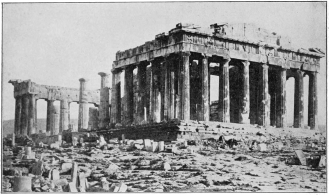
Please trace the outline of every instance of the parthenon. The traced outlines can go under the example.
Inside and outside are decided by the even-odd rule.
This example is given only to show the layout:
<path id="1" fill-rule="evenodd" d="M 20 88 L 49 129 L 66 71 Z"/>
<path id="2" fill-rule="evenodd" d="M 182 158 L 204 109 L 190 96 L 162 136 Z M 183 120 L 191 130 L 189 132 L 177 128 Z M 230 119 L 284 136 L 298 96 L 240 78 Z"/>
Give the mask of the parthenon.
<path id="1" fill-rule="evenodd" d="M 45 99 L 47 103 L 47 131 L 54 135 L 59 134 L 64 130 L 69 129 L 70 116 L 68 111 L 70 102 L 79 102 L 79 131 L 92 130 L 111 130 L 119 128 L 128 130 L 132 127 L 138 128 L 148 124 L 168 123 L 172 120 L 192 121 L 216 121 L 222 123 L 256 124 L 262 126 L 273 126 L 284 129 L 287 125 L 286 116 L 286 81 L 291 77 L 295 77 L 294 122 L 294 128 L 304 128 L 304 106 L 308 106 L 308 126 L 312 129 L 318 129 L 317 114 L 317 74 L 320 69 L 320 59 L 324 56 L 322 51 L 318 49 L 293 49 L 289 38 L 268 31 L 250 24 L 212 24 L 209 29 L 201 29 L 198 25 L 178 23 L 176 27 L 168 32 L 156 35 L 155 39 L 135 48 L 117 52 L 115 61 L 112 66 L 112 89 L 108 85 L 109 74 L 99 73 L 101 77 L 101 89 L 92 91 L 86 88 L 87 79 L 80 78 L 80 89 L 40 85 L 30 81 L 10 80 L 14 87 L 14 96 L 16 100 L 15 125 L 15 133 L 29 135 L 37 133 L 36 116 L 37 99 Z M 219 77 L 218 101 L 211 103 L 210 99 L 211 75 Z M 304 105 L 303 79 L 307 74 L 309 78 L 309 105 Z M 87 103 L 93 103 L 99 108 L 88 110 Z M 60 100 L 60 110 L 52 105 L 55 100 Z M 88 127 L 88 121 L 94 117 L 93 128 Z M 122 98 L 121 91 L 121 83 L 124 83 L 124 93 Z M 124 71 L 124 82 L 121 82 L 121 75 Z"/>

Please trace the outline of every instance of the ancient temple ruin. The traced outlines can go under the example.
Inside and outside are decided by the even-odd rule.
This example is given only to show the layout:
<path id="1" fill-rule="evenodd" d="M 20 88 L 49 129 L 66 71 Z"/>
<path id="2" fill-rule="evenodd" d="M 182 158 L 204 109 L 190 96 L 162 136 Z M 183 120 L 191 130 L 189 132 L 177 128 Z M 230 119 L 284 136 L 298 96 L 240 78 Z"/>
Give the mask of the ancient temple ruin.
<path id="1" fill-rule="evenodd" d="M 250 24 L 214 24 L 204 30 L 193 24 L 178 24 L 169 32 L 156 35 L 155 39 L 135 48 L 117 52 L 112 68 L 112 89 L 106 86 L 108 75 L 101 72 L 102 80 L 101 89 L 96 91 L 85 90 L 85 80 L 80 78 L 80 90 L 39 85 L 29 81 L 10 81 L 15 87 L 16 108 L 15 123 L 15 133 L 30 134 L 35 133 L 36 107 L 36 99 L 47 99 L 49 111 L 54 100 L 61 100 L 61 110 L 47 114 L 47 129 L 52 127 L 51 116 L 59 113 L 59 131 L 55 130 L 56 134 L 67 128 L 69 118 L 67 111 L 70 102 L 79 102 L 79 129 L 88 129 L 86 103 L 93 103 L 99 106 L 99 110 L 89 111 L 95 115 L 99 112 L 98 132 L 123 133 L 129 136 L 159 136 L 159 132 L 199 132 L 212 131 L 209 124 L 222 124 L 237 123 L 246 125 L 253 124 L 283 128 L 287 127 L 286 114 L 286 81 L 291 77 L 295 77 L 294 128 L 303 128 L 304 114 L 304 107 L 308 105 L 308 126 L 312 129 L 318 129 L 317 114 L 317 74 L 320 68 L 320 59 L 325 55 L 320 49 L 293 49 L 289 38 L 268 31 Z M 219 77 L 218 101 L 210 103 L 210 74 Z M 306 74 L 309 78 L 309 105 L 304 104 L 303 80 Z M 201 121 L 204 127 L 195 127 L 198 125 L 186 125 L 191 121 Z M 121 76 L 124 72 L 124 93 L 122 98 L 121 91 Z"/>

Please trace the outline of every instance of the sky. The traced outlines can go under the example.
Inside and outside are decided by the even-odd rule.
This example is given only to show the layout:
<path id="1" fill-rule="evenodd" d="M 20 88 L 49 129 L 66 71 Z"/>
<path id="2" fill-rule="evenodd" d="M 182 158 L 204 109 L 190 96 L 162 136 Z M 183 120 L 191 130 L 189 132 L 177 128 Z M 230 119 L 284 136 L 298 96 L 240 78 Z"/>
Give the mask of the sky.
<path id="1" fill-rule="evenodd" d="M 290 37 L 294 48 L 308 48 L 315 47 L 326 51 L 326 2 L 167 2 L 145 3 L 12 3 L 3 5 L 2 76 L 2 120 L 14 119 L 15 105 L 15 100 L 13 96 L 13 86 L 7 82 L 11 79 L 29 79 L 39 84 L 79 88 L 79 77 L 89 78 L 88 89 L 100 89 L 100 77 L 97 72 L 110 72 L 117 50 L 121 51 L 141 45 L 148 41 L 153 40 L 156 34 L 167 32 L 174 28 L 177 23 L 184 22 L 196 24 L 206 28 L 211 24 L 223 22 L 232 23 L 253 23 L 260 27 L 282 35 Z M 319 124 L 326 124 L 326 61 L 324 57 L 321 61 L 321 69 L 318 78 Z M 46 118 L 46 104 L 45 100 L 38 100 L 38 118 Z M 71 105 L 71 118 L 78 118 L 77 105 Z M 290 100 L 287 105 L 288 119 L 292 119 L 293 108 Z M 290 98 L 292 90 L 288 90 L 286 95 Z M 289 79 L 287 86 L 293 85 Z"/>

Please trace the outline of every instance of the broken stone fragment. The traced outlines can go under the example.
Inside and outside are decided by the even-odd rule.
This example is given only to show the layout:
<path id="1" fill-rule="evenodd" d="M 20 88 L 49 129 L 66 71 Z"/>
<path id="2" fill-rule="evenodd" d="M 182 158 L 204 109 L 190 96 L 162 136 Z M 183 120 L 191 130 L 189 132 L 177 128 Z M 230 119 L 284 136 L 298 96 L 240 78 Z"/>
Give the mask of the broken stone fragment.
<path id="1" fill-rule="evenodd" d="M 23 176 L 16 176 L 18 177 L 14 177 L 13 193 L 14 192 L 32 192 L 32 188 L 31 190 L 32 185 L 31 181 L 31 177 Z"/>
<path id="2" fill-rule="evenodd" d="M 171 168 L 170 164 L 168 162 L 164 162 L 163 164 L 163 168 L 165 171 L 169 171 Z"/>
<path id="3" fill-rule="evenodd" d="M 65 173 L 66 172 L 70 171 L 72 168 L 72 163 L 63 163 L 61 166 L 61 172 Z"/>
<path id="4" fill-rule="evenodd" d="M 44 166 L 42 161 L 41 160 L 32 165 L 32 168 L 31 173 L 35 175 L 42 175 L 42 174 L 44 170 Z"/>

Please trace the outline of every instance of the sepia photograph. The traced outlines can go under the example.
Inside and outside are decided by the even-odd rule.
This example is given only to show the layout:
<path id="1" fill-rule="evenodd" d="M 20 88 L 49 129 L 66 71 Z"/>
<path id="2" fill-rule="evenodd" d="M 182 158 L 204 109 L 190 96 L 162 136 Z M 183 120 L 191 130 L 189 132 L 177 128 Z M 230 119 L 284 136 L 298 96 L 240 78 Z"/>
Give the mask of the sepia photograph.
<path id="1" fill-rule="evenodd" d="M 117 2 L 2 2 L 1 137 L 1 193 L 110 193 L 114 192 L 131 193 L 241 193 L 245 192 L 260 193 L 323 193 L 327 192 L 327 24 L 327 1 L 268 2 L 204 1 L 129 1 Z"/>

